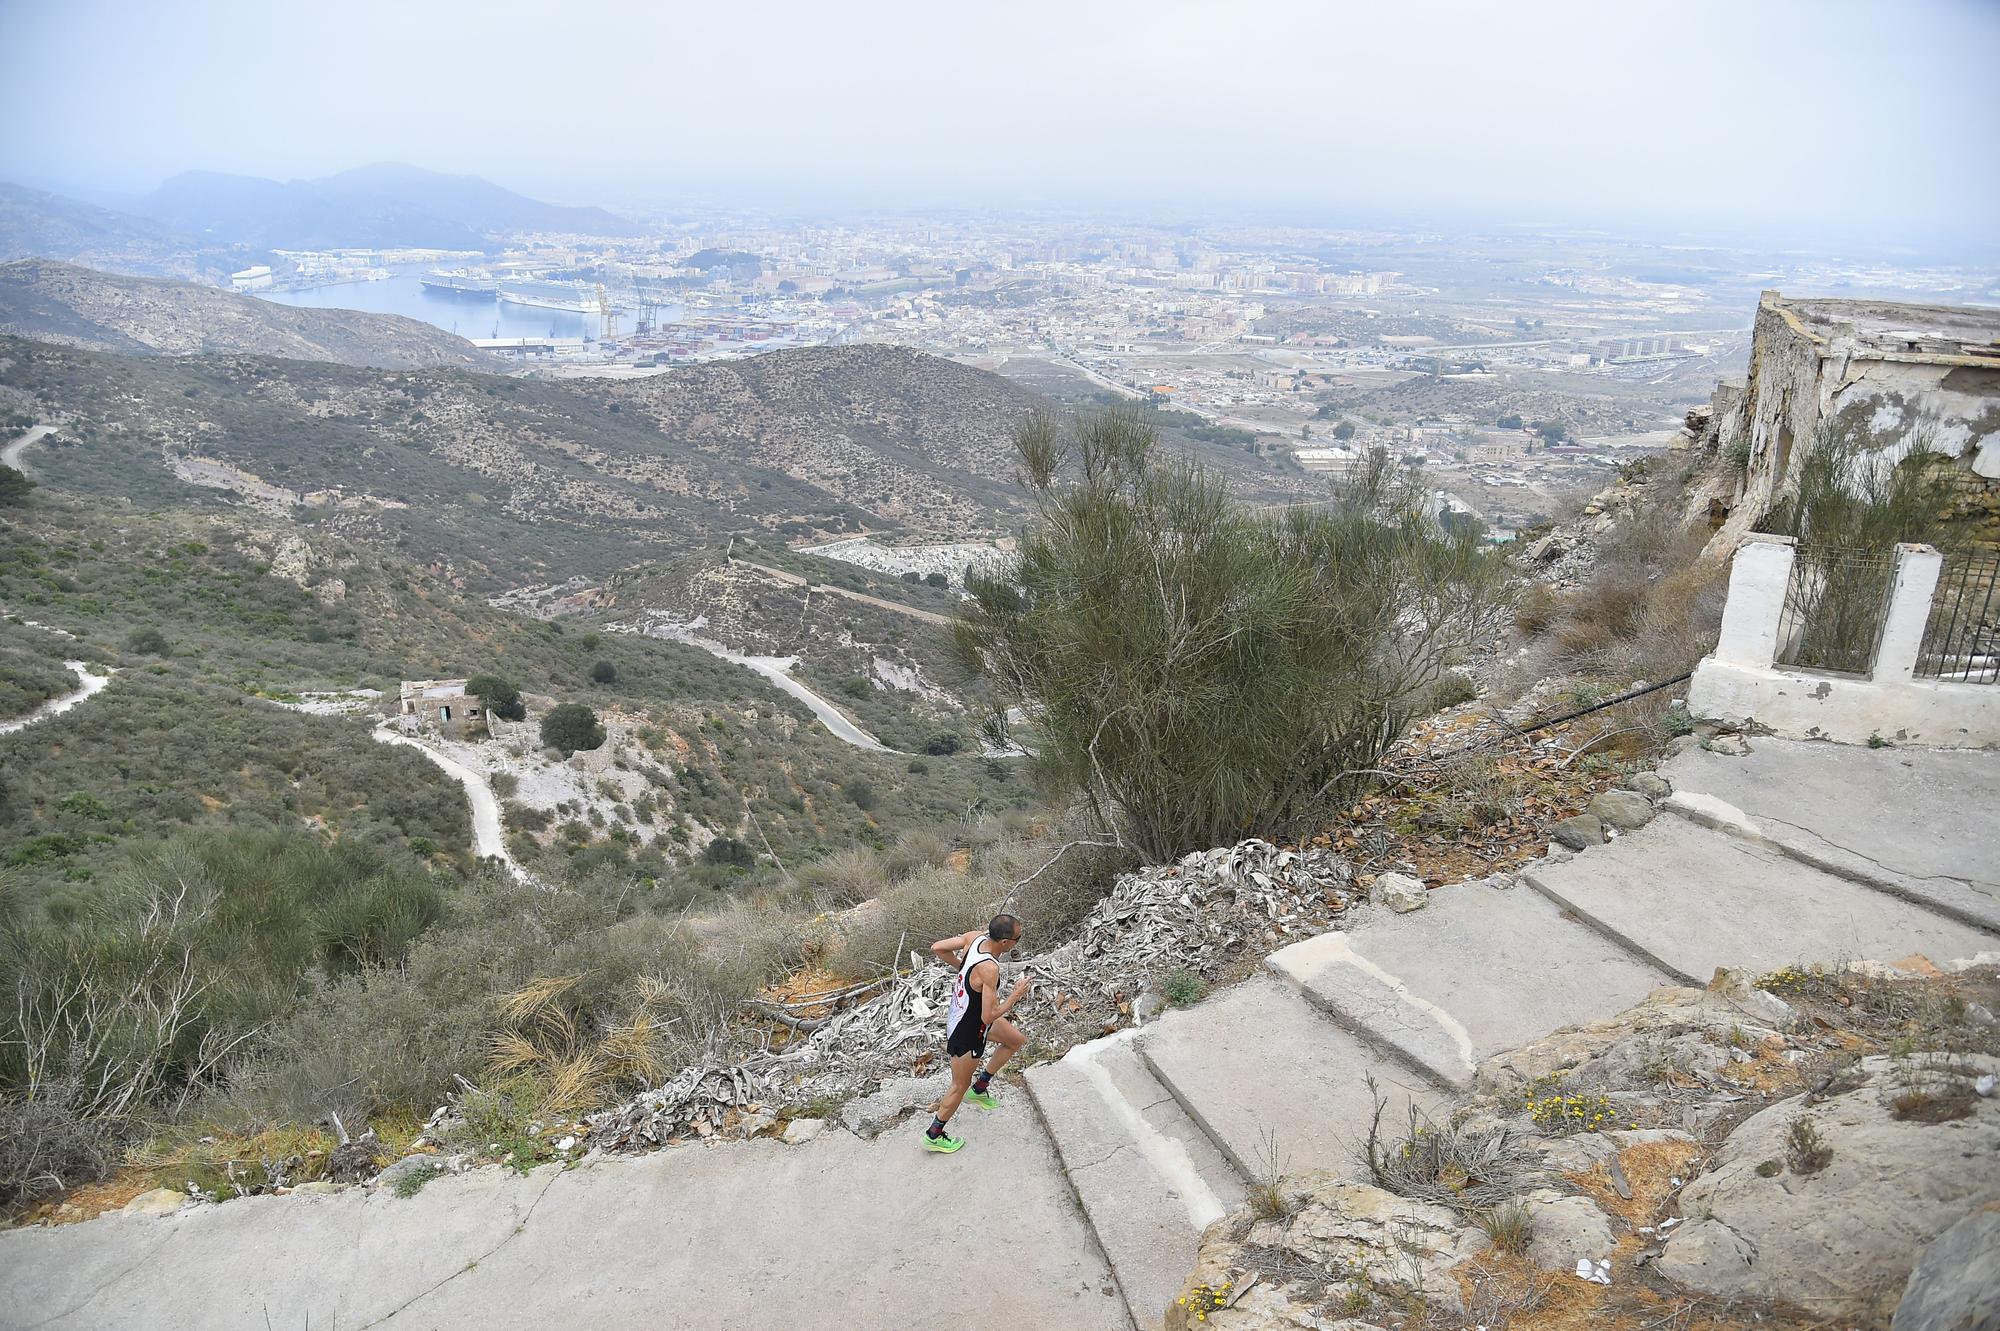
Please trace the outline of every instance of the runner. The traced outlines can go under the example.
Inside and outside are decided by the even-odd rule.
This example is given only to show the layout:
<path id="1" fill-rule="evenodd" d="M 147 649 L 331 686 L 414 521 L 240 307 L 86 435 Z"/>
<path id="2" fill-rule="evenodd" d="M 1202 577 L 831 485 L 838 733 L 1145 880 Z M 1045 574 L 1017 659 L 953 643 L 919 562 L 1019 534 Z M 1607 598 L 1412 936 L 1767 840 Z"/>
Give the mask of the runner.
<path id="1" fill-rule="evenodd" d="M 952 1087 L 936 1106 L 924 1142 L 926 1150 L 949 1154 L 962 1148 L 964 1141 L 947 1133 L 947 1123 L 965 1100 L 984 1110 L 997 1106 L 990 1089 L 991 1077 L 1026 1043 L 1023 1033 L 1005 1017 L 1032 987 L 1026 978 L 1019 980 L 1003 1001 L 998 996 L 1001 957 L 1019 945 L 1022 923 L 1013 915 L 1004 913 L 994 917 L 985 931 L 975 930 L 934 943 L 931 949 L 936 958 L 958 968 L 947 1016 L 947 1052 L 952 1072 Z M 998 1047 L 983 1069 L 979 1065 L 989 1037 Z"/>

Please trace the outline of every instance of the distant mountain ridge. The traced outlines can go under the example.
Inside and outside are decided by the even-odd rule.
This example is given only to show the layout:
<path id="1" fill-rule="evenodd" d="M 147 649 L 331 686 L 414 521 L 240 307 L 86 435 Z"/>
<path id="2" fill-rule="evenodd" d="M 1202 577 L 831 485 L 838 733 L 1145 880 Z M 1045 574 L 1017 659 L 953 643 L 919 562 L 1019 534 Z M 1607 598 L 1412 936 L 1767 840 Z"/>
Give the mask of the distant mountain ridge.
<path id="1" fill-rule="evenodd" d="M 529 231 L 571 232 L 601 235 L 632 235 L 633 225 L 602 209 L 551 204 L 532 199 L 475 176 L 443 174 L 401 164 L 373 164 L 314 180 L 286 181 L 205 171 L 182 172 L 134 204 L 134 212 L 196 236 L 264 249 L 324 249 L 350 247 L 414 247 L 485 250 L 494 236 Z"/>
<path id="2" fill-rule="evenodd" d="M 90 204 L 61 195 L 0 181 L 0 261 L 34 257 L 70 261 L 96 268 L 156 277 L 215 282 L 256 260 L 251 252 L 236 245 L 205 242 L 158 221 Z"/>
<path id="3" fill-rule="evenodd" d="M 424 323 L 399 316 L 285 306 L 209 286 L 101 272 L 43 258 L 0 263 L 0 332 L 86 349 L 135 355 L 252 354 L 374 368 L 498 368 L 467 341 Z"/>

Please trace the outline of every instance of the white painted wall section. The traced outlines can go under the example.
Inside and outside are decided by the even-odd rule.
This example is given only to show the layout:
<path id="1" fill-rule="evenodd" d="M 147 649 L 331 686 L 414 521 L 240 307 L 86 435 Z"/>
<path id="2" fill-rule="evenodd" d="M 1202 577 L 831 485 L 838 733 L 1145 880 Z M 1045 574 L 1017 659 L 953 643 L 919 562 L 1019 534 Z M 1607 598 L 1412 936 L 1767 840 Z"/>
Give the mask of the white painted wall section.
<path id="1" fill-rule="evenodd" d="M 1898 545 L 1889 603 L 1870 672 L 1866 677 L 1775 666 L 1777 631 L 1795 551 L 1791 539 L 1758 533 L 1745 537 L 1732 566 L 1727 603 L 1716 651 L 1698 666 L 1689 687 L 1688 710 L 1698 719 L 1762 727 L 1785 737 L 1865 744 L 1874 738 L 1944 747 L 2000 747 L 2000 685 L 1915 677 L 1915 672 L 1943 559 L 1935 549 L 1920 545 Z"/>

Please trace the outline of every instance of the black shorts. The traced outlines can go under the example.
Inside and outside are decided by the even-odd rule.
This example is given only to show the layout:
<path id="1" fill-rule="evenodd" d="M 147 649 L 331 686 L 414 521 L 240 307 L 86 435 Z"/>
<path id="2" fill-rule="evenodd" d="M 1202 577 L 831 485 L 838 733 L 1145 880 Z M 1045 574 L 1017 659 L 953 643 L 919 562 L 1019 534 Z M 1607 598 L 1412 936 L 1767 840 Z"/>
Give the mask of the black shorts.
<path id="1" fill-rule="evenodd" d="M 947 1056 L 954 1059 L 968 1054 L 978 1056 L 983 1054 L 986 1048 L 985 1027 L 983 1023 L 964 1019 L 947 1036 Z"/>

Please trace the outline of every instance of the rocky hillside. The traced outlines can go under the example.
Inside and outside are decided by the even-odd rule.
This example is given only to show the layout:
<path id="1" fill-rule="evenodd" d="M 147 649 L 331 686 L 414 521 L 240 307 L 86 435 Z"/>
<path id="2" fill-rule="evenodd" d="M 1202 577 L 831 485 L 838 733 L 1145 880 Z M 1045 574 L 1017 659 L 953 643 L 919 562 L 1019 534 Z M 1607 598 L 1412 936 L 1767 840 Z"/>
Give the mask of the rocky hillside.
<path id="1" fill-rule="evenodd" d="M 778 544 L 868 530 L 973 531 L 1010 527 L 1022 510 L 1004 460 L 1008 427 L 1038 399 L 994 376 L 900 349 L 869 347 L 773 353 L 746 366 L 693 369 L 641 384 L 523 379 L 446 370 L 385 371 L 239 355 L 168 359 L 104 354 L 15 339 L 0 342 L 6 405 L 33 417 L 67 422 L 36 460 L 46 481 L 78 492 L 166 504 L 236 502 L 294 511 L 355 540 L 386 542 L 481 593 L 607 574 L 679 551 L 720 548 L 735 533 L 769 534 Z"/>
<path id="2" fill-rule="evenodd" d="M 382 368 L 481 367 L 492 363 L 463 339 L 406 317 L 349 311 L 297 309 L 214 288 L 181 282 L 117 275 L 46 259 L 31 258 L 0 264 L 0 331 L 86 349 L 134 355 L 252 354 Z"/>
<path id="3" fill-rule="evenodd" d="M 888 522 L 943 534 L 992 525 L 995 514 L 1018 509 L 1020 493 L 1012 483 L 1011 426 L 1040 399 L 998 376 L 906 348 L 867 345 L 805 349 L 698 368 L 622 385 L 617 391 L 660 426 L 662 433 L 714 457 L 749 460 L 830 492 Z"/>

